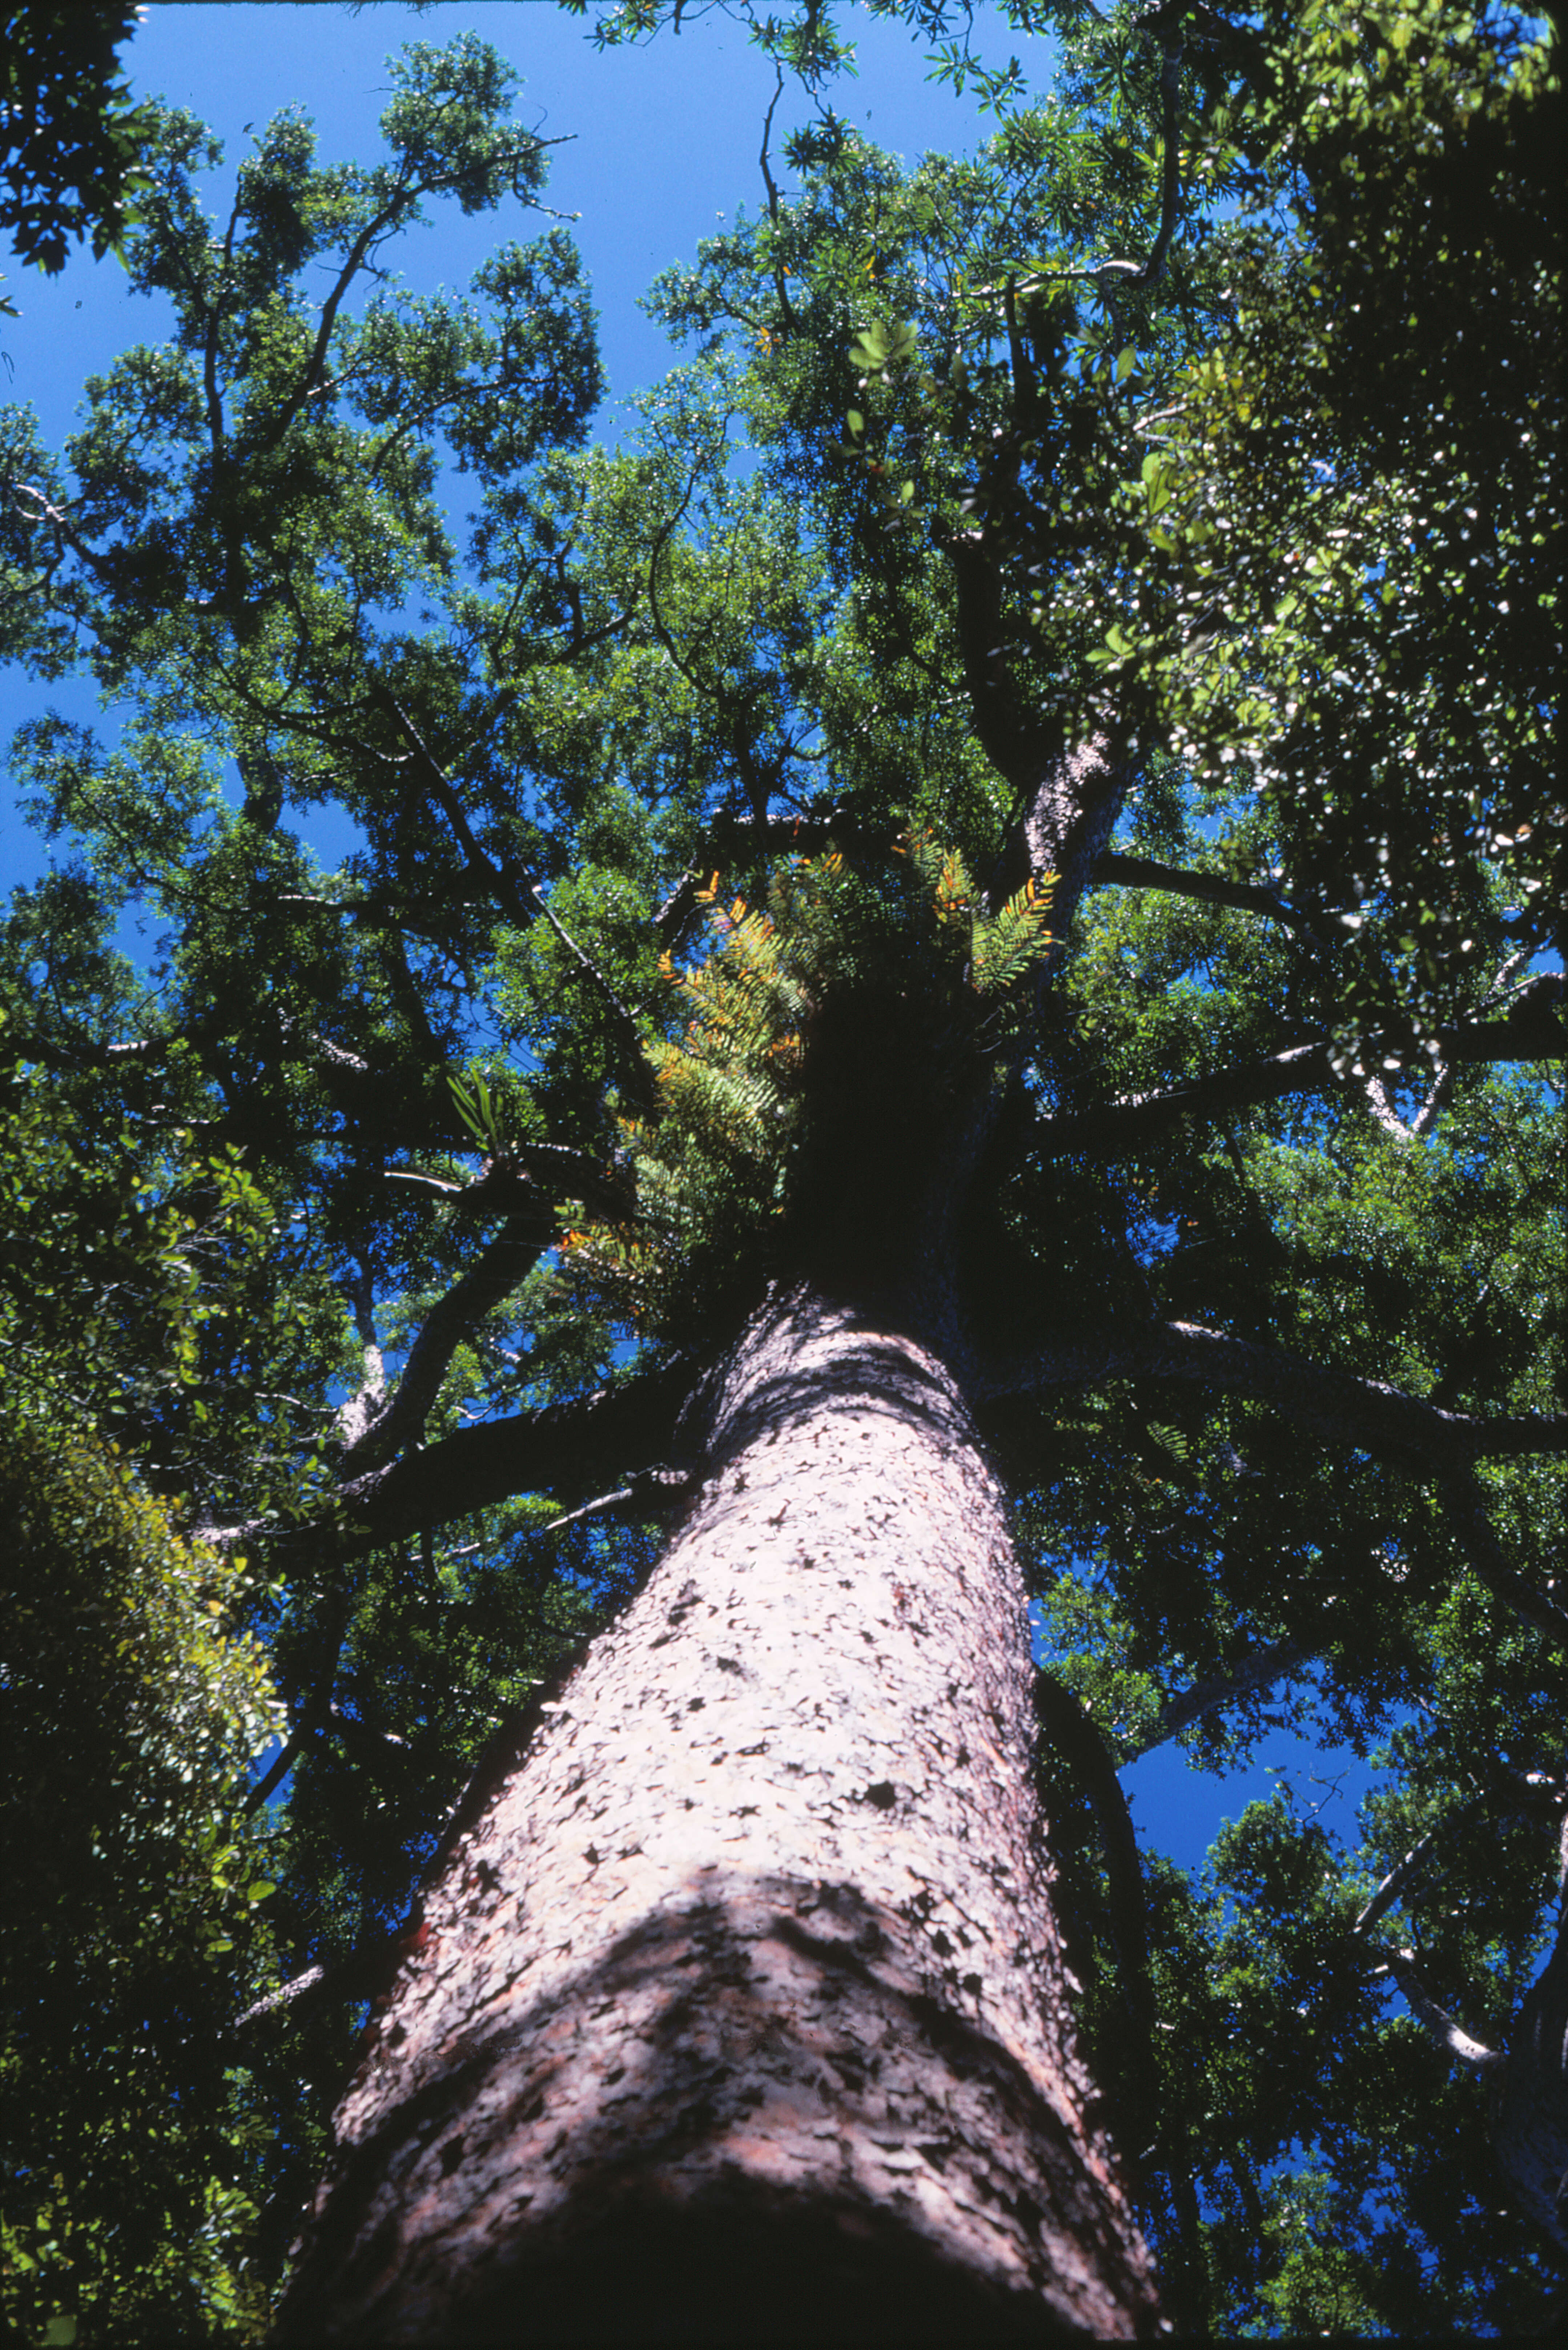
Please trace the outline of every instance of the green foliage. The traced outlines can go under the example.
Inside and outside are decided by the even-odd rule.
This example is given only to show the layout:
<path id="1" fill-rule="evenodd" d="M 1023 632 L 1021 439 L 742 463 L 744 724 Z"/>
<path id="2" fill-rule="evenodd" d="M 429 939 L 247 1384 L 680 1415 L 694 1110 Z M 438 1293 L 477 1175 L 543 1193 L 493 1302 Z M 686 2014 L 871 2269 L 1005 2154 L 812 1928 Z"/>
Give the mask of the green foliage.
<path id="1" fill-rule="evenodd" d="M 11 0 L 0 22 L 0 227 L 22 260 L 56 275 L 64 267 L 69 241 L 90 235 L 95 257 L 122 245 L 128 212 L 145 185 L 139 152 L 151 126 L 149 109 L 133 106 L 117 53 L 135 28 L 140 12 L 119 0 L 99 0 L 88 10 L 66 0 Z"/>
<path id="2" fill-rule="evenodd" d="M 0 1513 L 7 1565 L 4 1620 L 7 1904 L 4 1932 L 6 2314 L 25 2342 L 61 2340 L 60 2322 L 76 2319 L 78 2342 L 250 2330 L 265 2307 L 248 2262 L 260 2199 L 247 2082 L 223 2053 L 224 2027 L 272 1964 L 270 1938 L 256 1911 L 273 1891 L 265 1838 L 235 1825 L 235 1796 L 281 1718 L 264 1650 L 232 1626 L 250 1597 L 244 1559 L 187 1544 L 103 1440 L 74 1424 L 69 1399 L 7 1388 L 0 1421 Z"/>
<path id="3" fill-rule="evenodd" d="M 1563 898 L 1565 810 L 1556 785 L 1552 718 L 1539 691 L 1556 660 L 1562 547 L 1558 382 L 1561 361 L 1561 90 L 1548 44 L 1444 0 L 1357 13 L 1313 6 L 1272 47 L 1269 78 L 1215 120 L 1217 134 L 1250 140 L 1270 173 L 1287 152 L 1303 194 L 1297 221 L 1279 222 L 1262 190 L 1240 230 L 1232 265 L 1233 325 L 1214 348 L 1190 359 L 1158 404 L 1158 436 L 1127 497 L 1175 602 L 1158 632 L 1112 645 L 1119 674 L 1157 677 L 1177 746 L 1221 800 L 1242 780 L 1264 805 L 1294 884 L 1336 908 L 1353 937 L 1341 986 L 1345 1064 L 1373 1025 L 1423 1042 L 1466 1004 L 1501 889 L 1523 916 L 1521 936 L 1546 938 Z"/>
<path id="4" fill-rule="evenodd" d="M 719 876 L 694 892 L 694 905 L 709 909 L 710 953 L 680 971 L 666 952 L 660 973 L 677 1005 L 675 1032 L 645 1046 L 657 1092 L 646 1118 L 622 1117 L 622 1148 L 636 1186 L 635 1207 L 623 1220 L 587 1219 L 565 1233 L 561 1248 L 570 1286 L 645 1333 L 697 1330 L 714 1302 L 779 1267 L 778 1225 L 796 1206 L 801 1150 L 813 1122 L 814 1047 L 836 1003 L 897 993 L 938 993 L 942 1000 L 943 1062 L 995 1053 L 1023 1014 L 1019 984 L 1049 952 L 1051 876 L 1030 879 L 991 915 L 961 856 L 917 831 L 901 840 L 891 888 L 872 889 L 839 852 L 774 865 L 763 911 L 738 898 L 718 909 Z M 952 1072 L 931 1071 L 939 1103 Z M 472 1100 L 472 1129 L 480 1137 L 481 1103 Z"/>
<path id="5" fill-rule="evenodd" d="M 1545 199 L 1558 99 L 1545 52 L 1440 0 L 1244 24 L 1190 10 L 1179 78 L 1185 217 L 1166 235 L 1161 45 L 1144 18 L 1052 4 L 1065 71 L 1046 100 L 973 57 L 956 9 L 902 7 L 997 114 L 982 151 L 899 166 L 825 104 L 843 36 L 815 5 L 755 27 L 824 97 L 788 153 L 796 185 L 659 281 L 650 307 L 688 350 L 615 453 L 584 445 L 600 386 L 588 292 L 564 233 L 502 245 L 464 296 L 419 294 L 389 276 L 396 238 L 431 203 L 537 203 L 545 162 L 499 60 L 471 36 L 395 60 L 381 161 L 326 167 L 298 112 L 256 140 L 226 223 L 203 213 L 204 129 L 159 112 L 127 267 L 176 305 L 176 332 L 88 385 L 82 428 L 57 457 L 25 411 L 0 417 L 0 639 L 45 681 L 83 665 L 132 717 L 113 747 L 56 716 L 24 729 L 12 760 L 62 868 L 14 900 L 0 945 L 7 1152 L 0 1161 L 0 1303 L 14 1476 L 33 1544 L 39 1754 L 73 1703 L 92 1731 L 62 1762 L 63 1843 L 98 1834 L 76 1954 L 26 1946 L 46 1989 L 15 2077 L 34 2084 L 73 1990 L 106 2028 L 61 2057 L 69 2158 L 26 2152 L 27 2326 L 254 2331 L 352 2049 L 358 1990 L 221 2031 L 272 1974 L 344 1960 L 399 1922 L 469 1771 L 543 1678 L 625 1599 L 659 1537 L 537 1490 L 345 1559 L 329 1494 L 413 1362 L 431 1376 L 389 1450 L 402 1478 L 477 1423 L 578 1396 L 732 1328 L 765 1278 L 801 1268 L 895 1313 L 929 1280 L 981 1370 L 1161 1321 L 1191 1321 L 1481 1417 L 1561 1408 L 1560 1063 L 1430 1066 L 1444 1024 L 1500 1020 L 1554 916 L 1556 297 Z M 1149 1861 L 1153 2056 L 1085 1791 L 1042 1758 L 1086 2042 L 1162 2261 L 1220 2330 L 1479 2330 L 1529 2322 L 1540 2285 L 1525 2223 L 1499 2204 L 1484 2107 L 1378 1971 L 1377 1939 L 1407 1936 L 1453 2012 L 1501 2043 L 1539 1956 L 1552 1835 L 1515 1783 L 1561 1774 L 1562 1659 L 1491 1596 L 1433 1482 L 1239 1392 L 1111 1376 L 975 1403 L 1011 1489 L 1052 1662 L 1124 1759 L 1170 1728 L 1202 1769 L 1243 1762 L 1275 1727 L 1380 1759 L 1378 1794 L 1342 1835 L 1286 1793 L 1229 1826 L 1199 1876 Z M 1119 872 L 1067 903 L 1021 851 L 1019 814 L 1053 761 L 1094 736 L 1127 763 Z M 1565 1542 L 1561 1461 L 1519 1455 L 1480 1471 L 1499 1544 L 1530 1578 Z M 1234 1097 L 1118 1139 L 1127 1108 L 1327 1037 L 1338 1081 Z M 300 1739 L 261 1828 L 235 1824 L 264 1702 L 255 1638 Z M 128 2022 L 163 1920 L 176 1950 L 141 2102 Z M 1427 1835 L 1432 1857 L 1374 1937 L 1355 1925 L 1371 1890 Z M 132 900 L 169 938 L 151 980 L 107 944 Z M 340 870 L 323 872 L 299 833 L 329 803 L 354 828 Z M 254 1581 L 178 1530 L 243 1523 Z M 1182 868 L 1205 896 L 1128 885 L 1127 858 Z M 632 38 L 670 14 L 650 0 L 606 28 Z M 442 501 L 447 468 L 472 476 L 461 529 Z M 99 2250 L 123 2193 L 129 2252 Z"/>

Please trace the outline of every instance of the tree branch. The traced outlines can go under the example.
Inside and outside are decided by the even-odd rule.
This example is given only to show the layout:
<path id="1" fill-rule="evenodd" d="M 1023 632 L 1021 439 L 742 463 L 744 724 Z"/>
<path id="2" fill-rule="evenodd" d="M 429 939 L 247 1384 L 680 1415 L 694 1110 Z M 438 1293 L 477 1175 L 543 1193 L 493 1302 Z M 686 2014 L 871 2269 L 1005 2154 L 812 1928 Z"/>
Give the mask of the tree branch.
<path id="1" fill-rule="evenodd" d="M 1304 1643 L 1282 1640 L 1257 1651 L 1230 1672 L 1210 1676 L 1168 1701 L 1147 1733 L 1125 1754 L 1125 1762 L 1130 1762 L 1179 1735 L 1186 1727 L 1220 1705 L 1286 1677 L 1315 1652 Z"/>
<path id="2" fill-rule="evenodd" d="M 1144 2033 L 1152 2033 L 1156 2002 L 1148 1965 L 1147 1911 L 1134 1828 L 1116 1769 L 1097 1725 L 1076 1694 L 1044 1669 L 1034 1676 L 1036 1711 L 1045 1735 L 1082 1786 L 1095 1812 L 1106 1861 L 1112 1933 L 1116 1950 L 1123 1998 L 1131 2017 Z"/>
<path id="3" fill-rule="evenodd" d="M 1351 1931 L 1354 1938 L 1364 1938 L 1398 1899 L 1417 1872 L 1439 1835 L 1436 1825 L 1420 1837 L 1397 1864 L 1385 1876 L 1354 1921 Z M 1446 1829 L 1456 1825 L 1455 1814 L 1440 1824 Z M 1472 1808 L 1467 1804 L 1460 1811 Z"/>
<path id="4" fill-rule="evenodd" d="M 628 1507 L 650 1513 L 669 1513 L 689 1495 L 697 1479 L 690 1466 L 660 1463 L 637 1471 L 627 1483 L 550 1521 L 544 1531 L 554 1534 L 571 1524 Z"/>
<path id="5" fill-rule="evenodd" d="M 1147 1900 L 1133 1822 L 1111 1755 L 1094 1718 L 1075 1693 L 1043 1669 L 1034 1679 L 1035 1710 L 1043 1731 L 1081 1785 L 1094 1811 L 1105 1861 L 1108 1917 L 1117 1960 L 1118 1984 L 1129 2023 L 1137 2038 L 1142 2070 L 1159 2120 L 1156 2151 L 1169 2184 L 1181 2247 L 1183 2295 L 1195 2324 L 1199 2320 L 1203 2274 L 1198 2209 L 1185 2134 L 1177 2106 L 1158 2094 L 1161 2074 L 1154 2045 L 1158 2006 L 1148 1956 Z"/>
<path id="6" fill-rule="evenodd" d="M 248 1790 L 241 1809 L 241 1818 L 252 1817 L 287 1774 L 306 1742 L 328 1715 L 349 1613 L 349 1596 L 341 1592 L 330 1608 L 326 1659 L 278 1755 L 260 1780 Z"/>
<path id="7" fill-rule="evenodd" d="M 1568 1648 L 1568 1614 L 1516 1574 L 1504 1559 L 1472 1469 L 1480 1459 L 1568 1453 L 1568 1415 L 1523 1415 L 1483 1419 L 1452 1412 L 1386 1385 L 1191 1324 L 1170 1322 L 1088 1343 L 1056 1343 L 1006 1365 L 979 1366 L 971 1382 L 979 1399 L 1127 1377 L 1170 1378 L 1250 1395 L 1336 1441 L 1379 1455 L 1446 1486 L 1450 1508 L 1475 1573 L 1495 1596 L 1557 1644 Z"/>
<path id="8" fill-rule="evenodd" d="M 1099 857 L 1093 877 L 1096 882 L 1153 889 L 1262 914 L 1305 932 L 1322 943 L 1337 943 L 1336 935 L 1324 914 L 1293 906 L 1277 889 L 1267 885 L 1230 880 L 1221 876 L 1169 867 L 1159 861 L 1107 850 Z"/>
<path id="9" fill-rule="evenodd" d="M 621 1055 L 628 1088 L 645 1111 L 653 1111 L 658 1106 L 658 1093 L 635 1020 L 607 977 L 565 928 L 549 905 L 542 889 L 535 883 L 529 893 L 555 935 L 562 941 L 605 1003 L 610 1014 Z"/>
<path id="10" fill-rule="evenodd" d="M 66 1047 L 43 1038 L 21 1035 L 7 1026 L 0 1035 L 0 1058 L 7 1062 L 30 1061 L 61 1074 L 75 1074 L 85 1068 L 113 1069 L 130 1067 L 153 1068 L 167 1056 L 171 1040 L 167 1038 L 139 1039 L 126 1044 L 101 1045 L 88 1040 L 75 1040 Z"/>
<path id="11" fill-rule="evenodd" d="M 114 566 L 110 559 L 88 547 L 66 510 L 54 504 L 45 493 L 33 484 L 14 478 L 8 484 L 13 491 L 36 502 L 39 517 L 53 529 L 57 544 L 67 546 L 106 588 L 112 589 L 116 583 Z"/>
<path id="12" fill-rule="evenodd" d="M 373 680 L 371 691 L 386 705 L 417 760 L 430 787 L 446 815 L 463 854 L 465 864 L 521 930 L 530 927 L 532 916 L 511 877 L 485 855 L 473 835 L 457 793 L 412 720 L 388 687 L 379 680 Z"/>
<path id="13" fill-rule="evenodd" d="M 1568 1648 L 1568 1613 L 1534 1588 L 1507 1564 L 1480 1484 L 1470 1468 L 1461 1466 L 1442 1479 L 1449 1509 L 1475 1573 L 1492 1595 L 1562 1648 Z"/>
<path id="14" fill-rule="evenodd" d="M 1449 1478 L 1480 1459 L 1568 1452 L 1568 1414 L 1479 1418 L 1452 1412 L 1387 1385 L 1192 1324 L 1172 1321 L 1074 1344 L 1056 1342 L 979 1370 L 974 1386 L 981 1399 L 1085 1384 L 1116 1376 L 1169 1378 L 1246 1393 L 1362 1450 L 1373 1451 L 1428 1474 Z"/>
<path id="15" fill-rule="evenodd" d="M 363 1352 L 363 1377 L 361 1388 L 340 1407 L 336 1419 L 341 1438 L 350 1453 L 386 1408 L 385 1364 L 374 1322 L 372 1279 L 368 1266 L 361 1260 L 355 1282 L 346 1284 Z"/>
<path id="16" fill-rule="evenodd" d="M 430 1191 L 464 1214 L 494 1216 L 540 1211 L 545 1196 L 578 1201 L 614 1220 L 625 1220 L 636 1211 L 635 1190 L 628 1174 L 612 1163 L 607 1169 L 585 1153 L 566 1146 L 528 1141 L 507 1144 L 504 1163 L 491 1159 L 479 1180 L 462 1184 L 418 1170 L 383 1169 L 383 1180 L 410 1184 Z"/>
<path id="17" fill-rule="evenodd" d="M 1338 1084 L 1328 1039 L 1296 1044 L 1263 1060 L 1216 1072 L 1165 1092 L 1126 1097 L 1094 1109 L 1043 1119 L 1040 1135 L 1054 1152 L 1089 1151 L 1108 1156 L 1137 1149 L 1189 1116 L 1202 1116 L 1306 1093 L 1328 1090 Z M 1568 1052 L 1568 1032 L 1555 1014 L 1563 982 L 1550 973 L 1505 1018 L 1443 1028 L 1437 1039 L 1444 1066 L 1559 1057 Z M 1401 1051 L 1400 1039 L 1373 1039 L 1368 1049 L 1379 1057 Z"/>
<path id="18" fill-rule="evenodd" d="M 555 1218 L 535 1211 L 531 1215 L 514 1215 L 424 1319 L 395 1390 L 345 1455 L 344 1469 L 349 1479 L 374 1467 L 419 1439 L 453 1355 L 480 1320 L 516 1288 L 529 1266 L 556 1236 Z"/>
<path id="19" fill-rule="evenodd" d="M 1379 1948 L 1378 1956 L 1397 1982 L 1414 2013 L 1447 2053 L 1474 2070 L 1489 2074 L 1501 2067 L 1506 2060 L 1503 2053 L 1494 2050 L 1468 2034 L 1433 1998 L 1418 1969 L 1414 1950 L 1404 1949 Z"/>
<path id="20" fill-rule="evenodd" d="M 271 1566 L 285 1575 L 353 1557 L 530 1492 L 587 1496 L 624 1479 L 626 1465 L 678 1458 L 677 1422 L 697 1377 L 697 1365 L 679 1354 L 618 1384 L 540 1410 L 480 1423 L 360 1474 L 337 1489 L 316 1517 L 286 1530 L 265 1523 L 204 1532 L 206 1540 L 265 1546 Z"/>
<path id="21" fill-rule="evenodd" d="M 1151 286 L 1160 276 L 1179 214 L 1180 194 L 1179 110 L 1183 38 L 1179 8 L 1161 8 L 1149 25 L 1161 44 L 1162 55 L 1160 79 L 1163 153 L 1161 215 L 1156 239 L 1136 283 Z"/>

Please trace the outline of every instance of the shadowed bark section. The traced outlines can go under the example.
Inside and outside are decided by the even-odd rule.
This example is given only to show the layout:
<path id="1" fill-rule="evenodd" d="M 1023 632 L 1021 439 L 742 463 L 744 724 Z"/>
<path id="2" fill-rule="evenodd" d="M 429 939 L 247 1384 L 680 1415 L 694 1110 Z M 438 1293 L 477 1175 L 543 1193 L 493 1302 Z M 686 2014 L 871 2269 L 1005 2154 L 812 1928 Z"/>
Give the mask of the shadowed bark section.
<path id="1" fill-rule="evenodd" d="M 1495 2078 L 1491 2127 L 1498 2158 L 1526 2209 L 1552 2239 L 1561 2255 L 1568 2254 L 1568 1913 L 1562 1915 L 1551 1960 L 1524 1999 L 1509 2037 L 1505 2062 Z"/>
<path id="2" fill-rule="evenodd" d="M 763 1311 L 703 1395 L 705 1482 L 689 1521 L 640 1596 L 566 1686 L 529 1757 L 459 1846 L 337 2122 L 338 2146 L 278 2328 L 282 2342 L 1036 2341 L 1151 2334 L 1157 2322 L 1147 2265 L 1102 2146 L 1088 2131 L 1029 1772 L 1032 1697 L 1023 1596 L 994 1487 L 950 1378 L 922 1349 L 797 1293 Z"/>

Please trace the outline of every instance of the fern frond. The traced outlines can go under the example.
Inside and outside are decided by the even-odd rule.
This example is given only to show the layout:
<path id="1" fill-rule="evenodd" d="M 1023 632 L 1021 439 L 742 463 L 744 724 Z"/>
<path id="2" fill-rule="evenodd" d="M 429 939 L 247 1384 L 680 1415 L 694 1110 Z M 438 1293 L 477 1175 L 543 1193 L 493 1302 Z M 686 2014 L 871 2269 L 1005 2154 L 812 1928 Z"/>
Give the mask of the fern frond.
<path id="1" fill-rule="evenodd" d="M 971 983 L 979 994 L 991 995 L 1002 993 L 1047 955 L 1054 937 L 1049 926 L 1050 907 L 1056 876 L 1049 873 L 1037 881 L 1032 877 L 992 919 L 975 918 L 971 960 Z"/>

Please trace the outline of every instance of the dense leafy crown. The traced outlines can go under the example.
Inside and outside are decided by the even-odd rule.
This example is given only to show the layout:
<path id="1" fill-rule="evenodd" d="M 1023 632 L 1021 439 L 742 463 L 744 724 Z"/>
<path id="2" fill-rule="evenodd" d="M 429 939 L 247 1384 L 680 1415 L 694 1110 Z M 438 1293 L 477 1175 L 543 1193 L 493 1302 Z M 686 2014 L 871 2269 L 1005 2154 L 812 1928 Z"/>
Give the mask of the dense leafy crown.
<path id="1" fill-rule="evenodd" d="M 1562 1545 L 1559 936 L 1565 816 L 1553 770 L 1560 514 L 1555 55 L 1521 20 L 1432 0 L 1271 13 L 1019 6 L 1063 48 L 1054 97 L 973 58 L 957 9 L 898 9 L 997 109 L 980 152 L 898 163 L 831 109 L 843 36 L 817 5 L 755 25 L 816 106 L 764 175 L 766 198 L 650 295 L 683 356 L 617 452 L 587 442 L 602 386 L 589 296 L 564 226 L 499 246 L 465 296 L 415 294 L 389 273 L 394 240 L 431 205 L 543 207 L 544 145 L 511 120 L 514 78 L 474 36 L 398 57 L 379 165 L 323 165 L 298 112 L 256 140 L 225 222 L 201 208 L 214 142 L 189 116 L 154 109 L 126 265 L 176 325 L 88 384 L 82 427 L 57 457 L 25 409 L 0 411 L 0 638 L 44 681 L 86 668 L 127 720 L 115 741 L 52 715 L 22 728 L 12 762 L 62 855 L 0 931 L 7 1159 L 0 1316 L 23 1371 L 5 1461 L 34 1560 L 22 1769 L 41 1783 L 57 1748 L 65 1615 L 89 1606 L 58 1512 L 102 1517 L 93 1571 L 126 1612 L 146 1751 L 84 1755 L 107 1825 L 76 1961 L 16 2028 L 10 2078 L 36 2095 L 66 1990 L 108 2018 L 96 2063 L 61 2073 L 69 2162 L 23 2142 L 26 2327 L 254 2329 L 315 2165 L 354 2020 L 470 1771 L 515 1752 L 519 1707 L 644 1571 L 681 1473 L 676 1406 L 767 1282 L 809 1271 L 947 1347 L 1012 1489 L 1048 1654 L 1042 1756 L 1085 2030 L 1177 2304 L 1226 2330 L 1428 2330 L 1517 2323 L 1539 2305 L 1540 2216 L 1501 2206 L 1485 2105 L 1431 2024 L 1442 1999 L 1498 2043 L 1539 1963 L 1563 1792 L 1563 1597 L 1540 1567 Z M 1172 1736 L 1217 1770 L 1280 1721 L 1387 1765 L 1352 1838 L 1282 1794 L 1226 1829 L 1200 1877 L 1150 1864 L 1146 1943 L 1096 1774 Z M 112 1943 L 142 1907 L 173 1934 L 151 2042 L 171 2133 L 130 2266 L 107 2251 L 141 2053 Z M 234 1787 L 270 1721 L 257 1638 L 289 1712 L 289 1740 L 240 1806 Z M 184 1794 L 166 1773 L 182 1690 L 202 1721 Z M 132 904 L 162 926 L 151 973 L 111 944 Z M 233 2021 L 307 1964 L 325 1994 Z M 640 37 L 681 10 L 639 0 L 601 29 Z"/>

